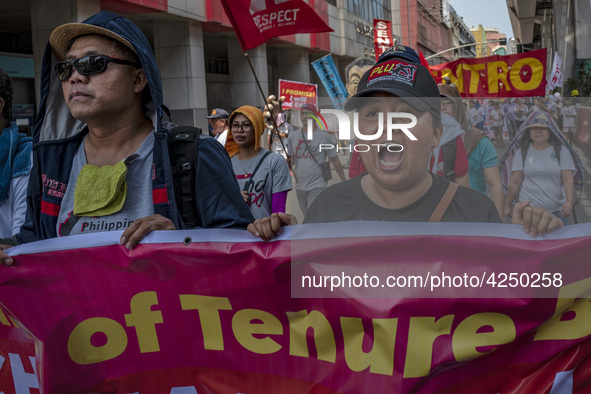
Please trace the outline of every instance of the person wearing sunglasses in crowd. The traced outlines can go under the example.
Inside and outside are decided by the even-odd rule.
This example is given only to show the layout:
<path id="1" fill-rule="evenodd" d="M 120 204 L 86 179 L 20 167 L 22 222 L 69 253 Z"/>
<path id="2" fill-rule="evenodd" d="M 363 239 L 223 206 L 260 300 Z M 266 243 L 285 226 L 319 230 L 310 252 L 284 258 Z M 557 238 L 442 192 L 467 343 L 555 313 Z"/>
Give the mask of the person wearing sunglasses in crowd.
<path id="1" fill-rule="evenodd" d="M 289 169 L 286 161 L 280 154 L 271 152 L 261 147 L 261 139 L 265 129 L 263 113 L 257 108 L 249 105 L 245 105 L 235 110 L 229 118 L 230 130 L 225 146 L 230 156 L 233 169 L 245 200 L 255 218 L 259 219 L 266 217 L 275 212 L 285 212 L 287 196 L 292 184 Z"/>
<path id="2" fill-rule="evenodd" d="M 362 152 L 361 157 L 368 172 L 350 180 L 330 186 L 315 199 L 304 219 L 304 223 L 342 222 L 363 220 L 370 221 L 428 222 L 476 222 L 501 223 L 500 215 L 492 201 L 480 192 L 460 186 L 439 175 L 430 173 L 428 167 L 431 151 L 438 146 L 442 133 L 440 92 L 435 81 L 425 66 L 411 60 L 418 57 L 413 49 L 405 46 L 396 46 L 387 50 L 375 65 L 363 75 L 356 94 L 346 102 L 345 110 L 357 112 L 360 132 L 372 137 L 380 127 L 380 121 L 385 130 L 387 119 L 384 113 L 412 114 L 417 122 L 410 130 L 416 140 L 403 132 L 382 133 L 372 140 L 372 149 Z M 516 205 L 513 212 L 514 223 L 523 224 L 523 229 L 533 237 L 563 227 L 562 221 L 543 208 L 529 206 L 528 201 Z M 252 223 L 248 228 L 252 234 L 264 240 L 269 240 L 281 233 L 281 226 L 291 224 L 292 217 L 283 213 L 278 213 Z M 388 149 L 393 146 L 404 149 Z"/>
<path id="3" fill-rule="evenodd" d="M 163 122 L 161 77 L 151 48 L 146 38 L 136 25 L 124 18 L 108 12 L 101 12 L 80 23 L 70 23 L 57 27 L 51 34 L 42 65 L 41 105 L 35 129 L 35 141 L 41 141 L 33 149 L 33 168 L 30 177 L 26 220 L 20 231 L 19 242 L 28 242 L 61 236 L 124 229 L 120 242 L 131 250 L 150 231 L 183 228 L 184 224 L 176 207 L 168 151 L 166 127 L 172 126 Z M 227 153 L 222 145 L 211 137 L 200 140 L 195 183 L 198 191 L 195 202 L 200 228 L 224 227 L 244 228 L 254 220 L 240 193 Z M 0 251 L 0 262 L 10 265 L 15 261 Z"/>

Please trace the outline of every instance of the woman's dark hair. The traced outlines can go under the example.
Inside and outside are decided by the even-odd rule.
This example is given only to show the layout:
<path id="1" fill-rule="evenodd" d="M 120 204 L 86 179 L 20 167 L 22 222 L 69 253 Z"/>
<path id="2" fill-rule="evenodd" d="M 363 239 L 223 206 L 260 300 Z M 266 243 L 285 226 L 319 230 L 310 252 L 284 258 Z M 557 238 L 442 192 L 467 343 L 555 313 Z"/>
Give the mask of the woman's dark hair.
<path id="1" fill-rule="evenodd" d="M 530 144 L 533 142 L 531 138 L 530 132 L 530 128 L 527 128 L 524 132 L 520 144 L 520 148 L 523 160 L 527 154 Z M 543 126 L 548 129 L 549 133 L 549 143 L 553 146 L 555 150 L 560 150 L 562 144 L 560 140 L 554 134 L 549 127 Z"/>

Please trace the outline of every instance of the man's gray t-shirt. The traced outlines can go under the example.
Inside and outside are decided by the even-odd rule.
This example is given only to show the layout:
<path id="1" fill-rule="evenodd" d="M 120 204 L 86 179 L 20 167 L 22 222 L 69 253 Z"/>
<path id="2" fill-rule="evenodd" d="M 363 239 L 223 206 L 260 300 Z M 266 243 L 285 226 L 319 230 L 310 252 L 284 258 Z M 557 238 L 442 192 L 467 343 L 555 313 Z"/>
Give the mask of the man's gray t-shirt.
<path id="1" fill-rule="evenodd" d="M 327 183 L 323 177 L 321 167 L 318 165 L 323 163 L 327 160 L 327 156 L 332 159 L 337 156 L 337 149 L 332 139 L 326 132 L 319 130 L 314 130 L 312 140 L 307 140 L 309 152 L 303 139 L 308 136 L 300 129 L 299 129 L 289 135 L 289 148 L 294 174 L 297 179 L 295 187 L 297 190 L 308 191 L 318 188 L 327 188 Z M 319 148 L 322 143 L 322 149 Z"/>
<path id="2" fill-rule="evenodd" d="M 58 236 L 63 236 L 108 231 L 124 230 L 136 219 L 154 214 L 152 195 L 153 163 L 153 147 L 155 139 L 153 131 L 141 145 L 135 153 L 139 156 L 128 165 L 126 178 L 127 188 L 125 203 L 119 212 L 101 217 L 78 217 L 73 215 L 74 203 L 74 194 L 77 180 L 82 167 L 87 163 L 83 142 L 79 147 L 74 158 L 67 189 L 62 202 L 57 225 Z"/>
<path id="3" fill-rule="evenodd" d="M 552 212 L 560 210 L 566 200 L 561 175 L 561 170 L 575 170 L 575 168 L 571 154 L 565 146 L 561 146 L 559 165 L 553 146 L 550 146 L 541 152 L 531 147 L 528 148 L 524 167 L 521 150 L 517 150 L 512 165 L 512 171 L 523 171 L 523 180 L 518 198 L 520 202 L 531 199 L 531 206 L 540 206 L 545 208 Z"/>
<path id="4" fill-rule="evenodd" d="M 273 194 L 276 193 L 291 190 L 292 183 L 288 166 L 283 156 L 275 153 L 269 153 L 255 173 L 254 172 L 256 168 L 268 150 L 261 148 L 255 157 L 248 160 L 241 161 L 235 155 L 230 159 L 241 191 L 245 189 L 245 185 L 249 183 L 245 190 L 250 194 L 247 203 L 255 219 L 261 219 L 270 216 L 272 212 L 272 202 Z"/>

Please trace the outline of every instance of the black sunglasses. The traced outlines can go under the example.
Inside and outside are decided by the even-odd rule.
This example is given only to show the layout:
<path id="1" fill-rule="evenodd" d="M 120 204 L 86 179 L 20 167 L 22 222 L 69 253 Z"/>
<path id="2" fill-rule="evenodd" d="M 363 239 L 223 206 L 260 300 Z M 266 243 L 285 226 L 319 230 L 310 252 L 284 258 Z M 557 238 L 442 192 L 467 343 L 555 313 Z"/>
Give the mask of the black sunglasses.
<path id="1" fill-rule="evenodd" d="M 115 58 L 104 55 L 88 55 L 74 60 L 58 62 L 55 66 L 55 70 L 58 78 L 60 81 L 64 81 L 71 77 L 73 67 L 77 72 L 83 75 L 88 75 L 97 74 L 105 71 L 109 63 L 112 62 L 125 65 L 131 65 L 140 68 L 142 67 L 138 64 L 130 61 Z"/>

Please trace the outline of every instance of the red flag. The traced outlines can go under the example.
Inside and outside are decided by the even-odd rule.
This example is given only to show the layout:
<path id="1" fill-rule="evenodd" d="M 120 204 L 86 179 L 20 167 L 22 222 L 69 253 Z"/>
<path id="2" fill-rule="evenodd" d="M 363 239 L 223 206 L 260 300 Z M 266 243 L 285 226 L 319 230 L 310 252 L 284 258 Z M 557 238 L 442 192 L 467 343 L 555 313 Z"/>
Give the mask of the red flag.
<path id="1" fill-rule="evenodd" d="M 314 11 L 311 7 L 302 0 L 221 0 L 224 10 L 230 21 L 244 51 L 258 46 L 276 36 L 300 33 L 316 33 L 333 31 Z"/>
<path id="2" fill-rule="evenodd" d="M 429 64 L 423 54 L 422 51 L 419 51 L 419 57 L 422 65 L 426 67 L 429 71 L 430 72 L 431 72 L 431 68 Z"/>

